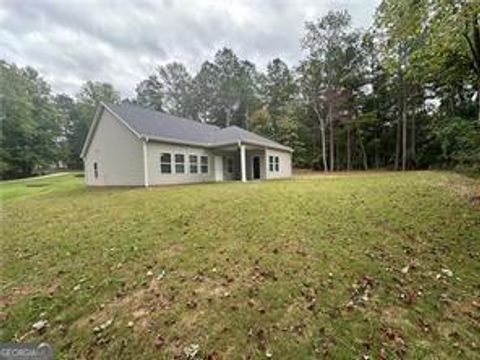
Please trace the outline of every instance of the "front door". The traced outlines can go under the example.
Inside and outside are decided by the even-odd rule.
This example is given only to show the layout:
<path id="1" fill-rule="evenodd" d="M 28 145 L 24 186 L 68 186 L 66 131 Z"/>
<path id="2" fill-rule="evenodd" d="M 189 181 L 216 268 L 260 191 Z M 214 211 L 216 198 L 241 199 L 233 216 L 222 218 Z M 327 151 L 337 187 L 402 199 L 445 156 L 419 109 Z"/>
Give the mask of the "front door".
<path id="1" fill-rule="evenodd" d="M 253 156 L 253 179 L 260 179 L 260 158 L 259 156 L 255 156 L 254 158 Z"/>

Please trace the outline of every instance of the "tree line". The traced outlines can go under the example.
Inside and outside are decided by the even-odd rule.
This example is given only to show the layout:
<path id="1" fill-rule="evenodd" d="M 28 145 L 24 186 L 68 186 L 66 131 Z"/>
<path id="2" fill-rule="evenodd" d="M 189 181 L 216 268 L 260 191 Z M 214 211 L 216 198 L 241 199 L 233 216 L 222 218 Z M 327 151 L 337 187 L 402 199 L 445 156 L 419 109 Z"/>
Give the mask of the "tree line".
<path id="1" fill-rule="evenodd" d="M 465 0 L 453 2 L 447 0 L 426 1 L 383 0 L 376 11 L 374 25 L 368 30 L 352 28 L 350 15 L 345 11 L 332 11 L 322 18 L 305 24 L 304 36 L 300 41 L 304 56 L 297 66 L 290 67 L 280 59 L 272 59 L 262 72 L 253 62 L 241 58 L 230 48 L 219 49 L 212 60 L 203 62 L 198 72 L 192 75 L 181 62 L 173 62 L 159 67 L 136 86 L 134 98 L 123 99 L 110 83 L 87 81 L 75 97 L 53 93 L 44 79 L 30 67 L 22 68 L 4 61 L 0 61 L 1 123 L 0 170 L 4 178 L 22 177 L 41 172 L 57 164 L 73 168 L 81 168 L 80 152 L 98 102 L 128 102 L 171 114 L 221 126 L 236 125 L 276 140 L 294 149 L 294 166 L 327 171 L 361 169 L 418 169 L 434 167 L 454 167 L 480 171 L 480 2 Z"/>

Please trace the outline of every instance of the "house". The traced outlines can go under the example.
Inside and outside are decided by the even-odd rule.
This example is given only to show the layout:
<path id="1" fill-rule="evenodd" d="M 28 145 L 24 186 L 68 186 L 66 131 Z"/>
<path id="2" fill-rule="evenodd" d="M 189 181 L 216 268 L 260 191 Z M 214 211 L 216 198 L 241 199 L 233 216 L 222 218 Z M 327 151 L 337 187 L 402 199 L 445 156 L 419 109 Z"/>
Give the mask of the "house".
<path id="1" fill-rule="evenodd" d="M 143 186 L 231 180 L 242 180 L 269 179 L 291 177 L 292 165 L 291 161 L 292 149 L 258 135 L 235 126 L 223 128 L 178 117 L 128 104 L 110 104 L 100 103 L 91 126 L 81 153 L 84 164 L 86 184 L 90 186 Z"/>

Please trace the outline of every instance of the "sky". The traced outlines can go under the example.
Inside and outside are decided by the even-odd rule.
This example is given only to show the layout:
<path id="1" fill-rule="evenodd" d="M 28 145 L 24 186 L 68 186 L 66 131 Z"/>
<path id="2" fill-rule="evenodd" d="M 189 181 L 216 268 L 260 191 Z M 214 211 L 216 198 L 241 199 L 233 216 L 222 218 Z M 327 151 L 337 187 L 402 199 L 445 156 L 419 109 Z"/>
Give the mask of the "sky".
<path id="1" fill-rule="evenodd" d="M 31 65 L 42 75 L 56 93 L 77 94 L 82 84 L 89 80 L 109 82 L 125 97 L 134 96 L 135 86 L 153 72 L 156 67 L 174 61 L 183 62 L 192 74 L 199 70 L 201 63 L 206 60 L 212 60 L 216 51 L 224 46 L 232 48 L 236 54 L 255 63 L 261 71 L 271 59 L 279 57 L 291 66 L 295 66 L 303 56 L 300 43 L 304 30 L 304 23 L 322 17 L 330 10 L 347 9 L 351 15 L 354 28 L 366 28 L 371 25 L 374 12 L 380 0 L 176 0 L 126 0 L 122 1 L 74 0 L 0 0 L 0 58 L 21 66 Z"/>

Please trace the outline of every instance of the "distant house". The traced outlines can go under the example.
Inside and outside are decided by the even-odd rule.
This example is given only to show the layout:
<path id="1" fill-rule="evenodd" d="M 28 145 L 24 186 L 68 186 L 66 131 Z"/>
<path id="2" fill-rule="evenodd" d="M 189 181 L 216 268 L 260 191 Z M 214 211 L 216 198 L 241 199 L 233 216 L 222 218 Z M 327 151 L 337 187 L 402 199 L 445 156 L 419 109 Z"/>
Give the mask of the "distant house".
<path id="1" fill-rule="evenodd" d="M 292 172 L 291 154 L 292 149 L 258 135 L 235 126 L 223 128 L 186 119 L 128 104 L 107 104 L 101 103 L 98 108 L 81 153 L 84 164 L 86 184 L 92 186 L 145 186 L 213 181 L 270 179 L 290 177 Z"/>

